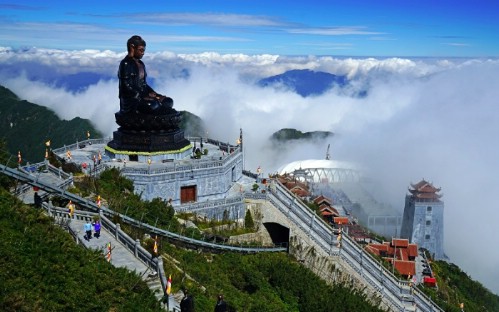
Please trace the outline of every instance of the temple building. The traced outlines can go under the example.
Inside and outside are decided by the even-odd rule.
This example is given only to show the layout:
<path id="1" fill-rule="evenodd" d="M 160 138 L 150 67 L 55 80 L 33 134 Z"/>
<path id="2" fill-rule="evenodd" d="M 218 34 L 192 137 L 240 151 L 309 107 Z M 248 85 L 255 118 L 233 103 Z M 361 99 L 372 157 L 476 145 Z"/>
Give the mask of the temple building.
<path id="1" fill-rule="evenodd" d="M 417 244 L 412 244 L 406 239 L 392 238 L 391 242 L 373 243 L 368 244 L 364 249 L 371 253 L 381 257 L 386 261 L 392 263 L 397 271 L 405 278 L 416 275 L 416 258 L 418 255 L 418 248 Z"/>
<path id="2" fill-rule="evenodd" d="M 401 237 L 408 239 L 412 243 L 424 248 L 428 250 L 435 260 L 446 258 L 443 245 L 444 225 L 443 221 L 444 203 L 440 198 L 443 196 L 437 193 L 442 189 L 434 187 L 430 182 L 422 180 L 416 184 L 412 184 L 406 197 L 401 232 Z"/>

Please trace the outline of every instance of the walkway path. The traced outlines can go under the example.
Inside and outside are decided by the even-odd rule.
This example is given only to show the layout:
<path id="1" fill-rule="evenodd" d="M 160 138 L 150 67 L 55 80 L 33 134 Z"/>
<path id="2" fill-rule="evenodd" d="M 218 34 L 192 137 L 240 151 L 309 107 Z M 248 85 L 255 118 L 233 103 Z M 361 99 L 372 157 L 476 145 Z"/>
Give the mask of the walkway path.
<path id="1" fill-rule="evenodd" d="M 147 267 L 144 263 L 139 260 L 127 249 L 123 245 L 117 241 L 113 235 L 104 229 L 101 230 L 101 234 L 99 238 L 93 237 L 89 240 L 84 239 L 85 234 L 84 227 L 85 222 L 81 220 L 72 220 L 69 224 L 73 231 L 78 234 L 78 239 L 85 247 L 102 251 L 104 255 L 108 252 L 106 246 L 108 242 L 111 243 L 112 252 L 111 253 L 111 263 L 116 267 L 125 267 L 131 271 L 135 271 L 139 275 L 145 280 L 148 274 L 152 273 L 154 270 Z"/>
<path id="2" fill-rule="evenodd" d="M 111 243 L 111 256 L 110 263 L 116 267 L 122 267 L 134 272 L 141 277 L 140 278 L 146 282 L 148 286 L 154 294 L 158 301 L 162 299 L 164 294 L 161 282 L 155 268 L 148 267 L 145 263 L 141 261 L 128 249 L 120 242 L 115 237 L 112 233 L 108 232 L 104 227 L 101 228 L 100 237 L 95 237 L 95 232 L 92 232 L 92 238 L 89 240 L 85 239 L 84 225 L 86 221 L 74 218 L 68 224 L 70 228 L 77 236 L 77 242 L 83 245 L 87 248 L 93 249 L 101 251 L 105 258 L 107 254 L 107 244 Z M 176 302 L 171 302 L 174 308 L 178 305 Z M 166 311 L 167 306 L 163 306 Z"/>

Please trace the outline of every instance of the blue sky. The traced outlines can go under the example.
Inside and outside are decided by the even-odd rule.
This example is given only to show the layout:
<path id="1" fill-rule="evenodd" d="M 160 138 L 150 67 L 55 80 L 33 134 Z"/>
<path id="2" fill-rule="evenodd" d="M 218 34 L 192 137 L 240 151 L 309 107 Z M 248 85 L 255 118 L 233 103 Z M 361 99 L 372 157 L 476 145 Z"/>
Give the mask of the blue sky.
<path id="1" fill-rule="evenodd" d="M 409 1 L 401 0 L 297 1 L 223 0 L 205 1 L 179 0 L 157 1 L 37 1 L 23 1 L 1 0 L 0 5 L 0 46 L 16 48 L 34 47 L 73 50 L 89 49 L 123 51 L 125 40 L 134 34 L 142 35 L 148 43 L 148 51 L 169 51 L 180 54 L 189 53 L 216 52 L 222 54 L 249 54 L 365 56 L 382 57 L 386 56 L 419 57 L 499 57 L 499 23 L 495 18 L 499 12 L 499 2 L 490 0 L 480 1 Z"/>

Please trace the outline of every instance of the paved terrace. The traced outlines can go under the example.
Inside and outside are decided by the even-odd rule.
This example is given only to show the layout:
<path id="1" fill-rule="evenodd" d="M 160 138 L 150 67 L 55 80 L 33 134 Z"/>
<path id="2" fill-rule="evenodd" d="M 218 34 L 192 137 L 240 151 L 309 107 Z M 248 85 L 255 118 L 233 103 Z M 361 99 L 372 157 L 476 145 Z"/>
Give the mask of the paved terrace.
<path id="1" fill-rule="evenodd" d="M 86 173 L 91 174 L 95 169 L 100 170 L 98 163 L 98 155 L 101 154 L 102 159 L 101 164 L 105 164 L 108 166 L 116 167 L 120 169 L 141 169 L 153 171 L 161 171 L 170 166 L 176 166 L 181 167 L 185 165 L 189 165 L 192 161 L 190 158 L 164 162 L 153 161 L 149 164 L 144 162 L 130 161 L 125 162 L 120 159 L 110 159 L 105 153 L 105 147 L 111 139 L 92 139 L 76 143 L 52 150 L 59 158 L 69 160 L 67 151 L 70 151 L 71 155 L 70 161 L 79 165 L 86 164 L 88 169 Z M 223 150 L 220 145 L 221 144 L 226 147 L 229 143 L 220 143 L 216 141 L 209 140 L 210 144 L 203 138 L 203 146 L 202 150 L 207 149 L 209 153 L 201 159 L 206 162 L 215 161 L 229 157 L 231 155 Z M 200 138 L 192 138 L 188 138 L 195 147 L 200 148 Z M 94 167 L 94 155 L 96 160 L 96 167 Z"/>

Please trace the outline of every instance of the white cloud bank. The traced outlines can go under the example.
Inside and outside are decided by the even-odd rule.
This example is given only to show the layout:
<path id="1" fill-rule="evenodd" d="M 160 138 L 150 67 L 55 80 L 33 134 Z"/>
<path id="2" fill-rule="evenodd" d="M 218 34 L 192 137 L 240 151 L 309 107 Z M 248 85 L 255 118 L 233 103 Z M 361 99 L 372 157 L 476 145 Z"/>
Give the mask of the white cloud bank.
<path id="1" fill-rule="evenodd" d="M 273 55 L 222 55 L 214 53 L 184 55 L 162 52 L 144 56 L 149 76 L 155 79 L 155 89 L 174 97 L 176 109 L 189 111 L 203 118 L 209 127 L 208 136 L 224 141 L 235 142 L 241 127 L 244 132 L 247 169 L 254 171 L 260 164 L 265 172 L 272 172 L 285 163 L 302 159 L 323 158 L 330 142 L 333 159 L 358 163 L 379 180 L 387 192 L 386 201 L 401 209 L 408 185 L 423 178 L 442 188 L 445 204 L 445 248 L 452 261 L 493 291 L 499 294 L 499 249 L 495 248 L 499 214 L 494 193 L 499 189 L 499 149 L 496 144 L 499 133 L 499 60 L 472 60 L 344 59 L 329 57 L 281 57 Z M 116 80 L 104 80 L 79 93 L 73 93 L 38 82 L 28 81 L 26 73 L 40 64 L 58 73 L 95 72 L 114 77 L 119 61 L 124 55 L 108 51 L 78 51 L 32 50 L 21 52 L 0 47 L 0 66 L 24 68 L 24 75 L 8 75 L 1 71 L 2 84 L 26 100 L 49 107 L 67 120 L 77 116 L 90 119 L 105 135 L 110 136 L 115 129 L 114 114 L 119 109 Z M 281 73 L 287 70 L 304 68 L 346 75 L 358 84 L 370 88 L 365 98 L 351 98 L 335 90 L 319 96 L 304 98 L 290 91 L 258 87 L 253 83 L 258 79 Z M 319 144 L 294 145 L 284 151 L 273 151 L 267 144 L 267 138 L 280 128 L 296 128 L 302 131 L 329 130 L 337 134 L 334 138 Z"/>

